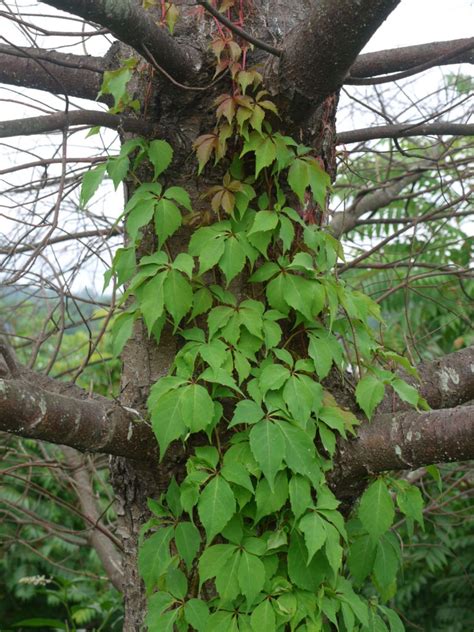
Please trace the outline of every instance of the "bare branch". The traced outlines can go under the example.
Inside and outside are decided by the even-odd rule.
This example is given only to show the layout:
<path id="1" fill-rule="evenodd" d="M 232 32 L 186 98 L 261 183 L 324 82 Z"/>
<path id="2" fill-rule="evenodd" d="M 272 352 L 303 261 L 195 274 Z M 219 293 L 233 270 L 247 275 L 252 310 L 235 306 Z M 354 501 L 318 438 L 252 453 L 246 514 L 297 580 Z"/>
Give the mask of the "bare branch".
<path id="1" fill-rule="evenodd" d="M 438 42 L 386 50 L 360 55 L 350 69 L 350 72 L 344 83 L 351 83 L 351 79 L 371 77 L 378 75 L 393 73 L 412 69 L 417 66 L 435 61 L 435 65 L 443 65 L 459 63 L 474 63 L 474 37 L 455 40 Z"/>
<path id="2" fill-rule="evenodd" d="M 101 521 L 102 513 L 99 509 L 94 492 L 89 471 L 82 455 L 72 448 L 64 446 L 63 451 L 68 465 L 71 469 L 71 475 L 75 482 L 77 497 L 79 501 L 82 511 L 87 518 L 87 523 L 91 523 L 94 525 L 90 530 L 90 541 L 103 565 L 104 569 L 112 584 L 120 591 L 122 590 L 123 573 L 121 561 L 121 555 L 110 539 L 102 532 L 95 527 Z"/>
<path id="3" fill-rule="evenodd" d="M 280 93 L 287 95 L 291 103 L 291 112 L 295 121 L 306 119 L 331 93 L 339 89 L 358 55 L 373 34 L 398 4 L 400 0 L 341 0 L 337 3 L 332 0 L 318 0 L 305 21 L 294 28 L 284 40 L 284 46 L 279 68 Z"/>
<path id="4" fill-rule="evenodd" d="M 124 408 L 113 402 L 106 403 L 105 398 L 98 399 L 78 399 L 61 395 L 45 390 L 33 383 L 18 379 L 0 379 L 0 430 L 24 437 L 38 439 L 57 444 L 70 446 L 84 452 L 96 452 L 136 459 L 154 458 L 155 445 L 150 427 L 136 412 Z"/>
<path id="5" fill-rule="evenodd" d="M 376 211 L 381 208 L 385 207 L 393 201 L 406 186 L 415 182 L 424 174 L 426 170 L 433 168 L 433 161 L 426 160 L 413 167 L 406 176 L 398 178 L 393 182 L 374 190 L 369 191 L 358 195 L 351 206 L 345 210 L 335 213 L 328 228 L 334 236 L 338 238 L 353 229 L 357 224 L 360 217 L 366 213 Z"/>
<path id="6" fill-rule="evenodd" d="M 78 16 L 109 29 L 119 40 L 133 48 L 144 57 L 147 58 L 146 48 L 150 51 L 159 64 L 174 78 L 180 81 L 185 81 L 194 77 L 199 64 L 190 48 L 186 47 L 168 34 L 167 30 L 158 26 L 152 16 L 142 8 L 141 4 L 130 0 L 116 0 L 112 2 L 105 0 L 41 0 L 42 2 L 58 9 Z"/>
<path id="7" fill-rule="evenodd" d="M 474 135 L 474 124 L 464 124 L 439 121 L 434 123 L 412 124 L 405 124 L 378 126 L 338 133 L 336 141 L 337 145 L 346 144 L 386 138 L 396 138 L 433 135 L 438 136 L 446 135 L 455 136 L 470 136 Z"/>
<path id="8" fill-rule="evenodd" d="M 116 115 L 94 110 L 79 110 L 66 113 L 62 112 L 44 116 L 34 117 L 0 122 L 0 138 L 24 135 L 30 135 L 51 132 L 66 129 L 74 125 L 95 126 L 101 126 L 124 131 L 146 135 L 150 131 L 151 127 L 149 123 L 128 116 Z"/>
<path id="9" fill-rule="evenodd" d="M 71 96 L 95 100 L 101 86 L 104 61 L 100 58 L 54 52 L 35 48 L 22 48 L 5 45 L 0 45 L 0 82 L 7 84 L 43 90 L 56 94 L 67 94 Z"/>

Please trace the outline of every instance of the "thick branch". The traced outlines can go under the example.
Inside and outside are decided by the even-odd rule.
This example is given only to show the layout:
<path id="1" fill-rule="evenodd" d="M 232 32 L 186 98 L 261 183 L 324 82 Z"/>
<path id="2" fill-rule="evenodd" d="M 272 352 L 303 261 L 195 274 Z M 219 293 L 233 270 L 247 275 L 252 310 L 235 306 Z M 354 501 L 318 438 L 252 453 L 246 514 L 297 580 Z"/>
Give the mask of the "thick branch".
<path id="1" fill-rule="evenodd" d="M 33 48 L 20 48 L 0 44 L 0 83 L 44 90 L 56 94 L 67 94 L 71 96 L 95 100 L 101 87 L 104 62 L 101 58 L 54 52 Z"/>
<path id="2" fill-rule="evenodd" d="M 50 115 L 5 121 L 0 122 L 0 138 L 24 135 L 30 135 L 51 132 L 66 129 L 73 125 L 96 126 L 101 126 L 124 131 L 146 135 L 150 130 L 150 125 L 143 121 L 126 116 L 116 115 L 94 110 L 89 111 L 85 110 L 79 110 L 66 113 L 62 112 Z"/>
<path id="3" fill-rule="evenodd" d="M 153 57 L 175 80 L 184 81 L 194 78 L 197 70 L 196 60 L 189 47 L 185 47 L 168 34 L 166 29 L 159 27 L 151 15 L 143 9 L 141 3 L 130 0 L 40 0 L 45 4 L 81 17 L 109 29 L 119 40 L 133 48 L 144 57 L 148 58 L 147 49 Z"/>
<path id="4" fill-rule="evenodd" d="M 279 70 L 280 84 L 280 94 L 287 94 L 291 101 L 292 118 L 296 121 L 305 119 L 332 93 L 339 89 L 361 50 L 383 22 L 398 4 L 399 0 L 338 0 L 318 0 L 311 11 L 304 23 L 295 27 L 285 39 Z"/>
<path id="5" fill-rule="evenodd" d="M 336 488 L 340 497 L 352 496 L 360 483 L 368 474 L 390 470 L 414 469 L 421 466 L 435 463 L 467 460 L 474 458 L 474 406 L 459 407 L 420 413 L 416 411 L 407 411 L 395 414 L 387 413 L 376 416 L 372 422 L 363 424 L 360 428 L 357 438 L 342 445 L 338 457 Z"/>
<path id="6" fill-rule="evenodd" d="M 86 524 L 88 529 L 91 522 L 94 526 L 90 530 L 90 543 L 94 548 L 112 584 L 120 591 L 122 590 L 123 573 L 120 554 L 113 542 L 103 532 L 95 527 L 102 520 L 102 513 L 98 505 L 92 484 L 90 473 L 82 456 L 74 449 L 64 446 L 63 451 L 67 464 L 72 470 L 71 475 L 75 483 L 77 496 L 83 513 L 88 519 Z"/>
<path id="7" fill-rule="evenodd" d="M 474 345 L 446 355 L 434 361 L 421 363 L 417 368 L 420 378 L 420 382 L 409 376 L 403 375 L 404 379 L 419 389 L 421 396 L 425 398 L 429 405 L 435 409 L 451 408 L 474 400 Z M 398 412 L 409 408 L 408 404 L 391 392 L 386 397 L 377 409 L 377 414 Z"/>
<path id="8" fill-rule="evenodd" d="M 336 141 L 337 145 L 364 142 L 370 140 L 389 138 L 397 138 L 419 136 L 433 135 L 470 136 L 474 135 L 474 124 L 465 124 L 445 122 L 440 121 L 433 123 L 389 125 L 373 127 L 338 133 Z"/>
<path id="9" fill-rule="evenodd" d="M 344 82 L 349 83 L 351 78 L 363 78 L 409 70 L 416 66 L 436 61 L 436 65 L 442 65 L 460 63 L 474 63 L 474 38 L 466 38 L 456 40 L 431 43 L 386 50 L 360 55 L 350 69 L 350 73 Z M 455 54 L 460 49 L 464 49 L 462 53 Z M 470 49 L 465 49 L 471 44 Z"/>
<path id="10" fill-rule="evenodd" d="M 75 448 L 79 451 L 110 454 L 136 459 L 152 458 L 155 452 L 155 443 L 150 427 L 134 412 L 119 406 L 112 402 L 106 405 L 103 400 L 79 399 L 50 392 L 32 383 L 18 379 L 0 379 L 0 430 L 24 437 L 38 439 Z"/>

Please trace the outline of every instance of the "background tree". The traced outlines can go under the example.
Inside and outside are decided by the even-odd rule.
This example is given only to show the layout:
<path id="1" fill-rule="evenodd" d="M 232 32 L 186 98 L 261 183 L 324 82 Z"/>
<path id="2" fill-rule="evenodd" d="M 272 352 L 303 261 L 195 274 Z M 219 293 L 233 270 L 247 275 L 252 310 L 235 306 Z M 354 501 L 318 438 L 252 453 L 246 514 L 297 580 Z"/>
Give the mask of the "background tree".
<path id="1" fill-rule="evenodd" d="M 454 76 L 443 86 L 438 109 L 434 97 L 427 104 L 417 101 L 405 113 L 384 100 L 383 84 L 410 78 L 431 67 L 472 61 L 473 39 L 358 55 L 398 1 L 169 3 L 95 0 L 39 2 L 40 12 L 6 7 L 3 16 L 18 26 L 26 41 L 6 43 L 0 48 L 0 81 L 57 95 L 60 105 L 53 110 L 27 97 L 42 114 L 0 123 L 0 136 L 7 137 L 61 131 L 61 141 L 47 158 L 33 150 L 29 162 L 4 168 L 10 233 L 4 238 L 2 269 L 5 292 L 1 429 L 22 436 L 64 445 L 61 459 L 80 501 L 88 536 L 114 586 L 121 586 L 125 601 L 125 630 L 140 629 L 145 610 L 143 583 L 137 577 L 137 545 L 141 528 L 154 510 L 156 523 L 175 505 L 176 483 L 171 483 L 164 509 L 147 498 L 158 499 L 174 478 L 179 482 L 206 463 L 202 433 L 183 443 L 174 441 L 159 463 L 146 404 L 152 385 L 174 365 L 182 376 L 187 364 L 185 322 L 174 328 L 188 311 L 172 301 L 180 289 L 169 293 L 166 306 L 170 318 L 152 319 L 159 302 L 148 305 L 133 276 L 136 262 L 145 261 L 168 238 L 166 250 L 172 262 L 187 248 L 189 237 L 232 214 L 253 187 L 259 195 L 249 206 L 271 222 L 242 250 L 228 246 L 213 274 L 195 284 L 194 313 L 201 328 L 199 299 L 207 303 L 205 284 L 223 285 L 231 278 L 230 288 L 240 302 L 250 295 L 249 267 L 258 273 L 282 251 L 294 258 L 305 236 L 301 254 L 318 253 L 318 274 L 344 284 L 333 309 L 326 284 L 325 307 L 317 320 L 307 310 L 308 297 L 287 294 L 288 302 L 267 292 L 268 307 L 279 306 L 283 343 L 275 342 L 265 353 L 246 350 L 257 371 L 265 355 L 281 366 L 293 359 L 303 360 L 313 321 L 325 326 L 338 315 L 339 329 L 313 336 L 312 369 L 302 368 L 324 386 L 331 431 L 320 430 L 314 453 L 328 464 L 332 452 L 330 487 L 343 503 L 339 510 L 348 518 L 370 475 L 389 470 L 412 471 L 415 482 L 425 479 L 424 465 L 472 458 L 473 347 L 468 347 L 472 274 L 468 268 L 472 246 L 464 220 L 468 215 L 469 142 L 474 127 L 467 122 L 465 79 Z M 130 297 L 120 316 L 114 291 L 110 301 L 78 294 L 75 288 L 82 275 L 109 263 L 124 230 L 110 190 L 102 207 L 91 206 L 90 198 L 107 172 L 115 185 L 124 180 L 129 201 L 124 248 L 115 256 L 112 279 L 115 285 L 133 282 L 140 312 L 134 310 Z M 148 624 L 199 627 L 166 566 L 164 580 L 146 563 L 140 563 L 150 591 L 155 591 Z M 289 586 L 264 587 L 268 598 L 254 596 L 255 621 L 248 623 L 243 605 L 237 617 L 221 608 L 202 629 L 239 625 L 271 630 L 297 616 L 280 594 L 293 594 Z M 398 624 L 389 612 L 356 600 L 351 607 L 335 606 L 336 596 L 305 606 L 328 627 L 336 618 L 347 629 L 385 629 L 381 615 L 395 630 Z M 159 176 L 167 191 L 180 186 L 163 199 L 192 207 L 192 215 L 148 228 L 136 209 L 140 185 Z M 334 123 L 342 85 L 370 85 L 370 97 L 361 100 L 384 124 L 337 134 Z M 111 455 L 110 473 L 117 504 L 118 532 L 111 533 L 91 482 L 91 463 L 84 465 L 74 450 Z M 369 540 L 355 517 L 348 524 L 351 546 L 343 571 L 357 587 L 370 573 L 382 599 L 391 599 L 394 573 L 359 568 L 355 553 Z M 390 505 L 387 482 L 412 530 L 414 520 L 422 521 L 417 493 L 408 491 L 405 478 L 377 479 L 359 504 L 377 515 L 370 496 L 377 492 Z M 70 155 L 75 133 L 86 126 L 117 129 L 123 146 L 105 165 L 111 140 L 106 136 L 98 154 L 78 158 Z M 103 58 L 37 47 L 36 36 L 116 40 Z M 285 455 L 276 466 L 252 450 L 257 461 L 251 470 L 253 484 L 264 485 L 285 463 L 293 482 L 305 477 Z M 205 388 L 222 403 L 225 419 L 232 420 L 236 391 L 214 373 Z M 18 327 L 19 303 L 37 308 L 39 296 L 48 307 L 41 327 Z M 361 422 L 356 440 L 339 437 L 336 451 L 332 429 L 344 434 L 353 413 L 364 420 L 356 399 L 369 417 L 378 405 L 371 423 Z M 396 372 L 419 362 L 420 393 L 433 410 L 421 410 L 422 401 Z M 70 13 L 71 31 L 53 31 L 41 7 L 47 5 Z M 382 308 L 389 324 L 383 348 L 374 344 L 378 310 L 357 289 L 368 291 Z M 303 569 L 316 525 L 306 531 L 291 522 L 290 548 L 305 537 L 299 557 Z M 67 331 L 84 324 L 88 333 L 65 368 Z M 200 504 L 200 536 L 223 534 L 217 542 L 234 541 L 224 525 L 215 531 Z M 268 210 L 279 212 L 283 195 L 294 210 L 273 238 L 274 229 Z M 302 592 L 309 584 L 290 568 L 290 578 L 305 619 Z M 158 406 L 153 418 L 153 429 L 164 447 L 163 428 L 168 419 Z M 223 457 L 231 437 L 221 424 L 213 439 Z M 114 356 L 118 351 L 122 362 L 121 387 L 112 393 Z M 334 195 L 327 209 L 323 167 L 333 181 L 339 166 Z M 242 359 L 231 380 L 237 377 L 248 399 L 248 376 Z M 292 260 L 296 273 L 286 272 L 300 288 L 309 270 Z M 197 598 L 197 565 L 187 572 L 189 597 Z M 99 164 L 84 179 L 81 196 L 77 196 L 85 170 L 80 165 Z M 111 353 L 101 346 L 113 321 Z M 158 345 L 146 325 L 164 328 Z M 245 505 L 239 483 L 229 477 L 240 504 Z M 227 303 L 231 299 L 214 288 L 213 301 Z M 258 312 L 243 326 L 248 341 Z M 345 241 L 345 261 L 331 235 Z M 172 278 L 183 279 L 190 270 L 173 268 Z M 219 246 L 190 252 L 202 259 Z M 41 512 L 28 518 L 52 528 Z M 252 90 L 261 75 L 267 95 Z M 110 111 L 76 99 L 101 100 Z M 274 546 L 285 560 L 286 540 Z M 155 546 L 145 550 L 159 567 Z M 99 378 L 89 370 L 98 363 L 104 370 Z M 214 609 L 212 586 L 205 594 Z M 361 101 L 359 92 L 350 92 L 353 102 Z"/>

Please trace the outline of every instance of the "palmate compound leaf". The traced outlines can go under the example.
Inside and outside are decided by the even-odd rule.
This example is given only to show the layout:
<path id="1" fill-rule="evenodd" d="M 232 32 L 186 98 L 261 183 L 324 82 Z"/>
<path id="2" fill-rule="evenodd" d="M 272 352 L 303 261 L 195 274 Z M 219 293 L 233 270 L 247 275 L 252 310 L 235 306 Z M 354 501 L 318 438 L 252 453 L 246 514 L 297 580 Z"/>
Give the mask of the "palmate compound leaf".
<path id="1" fill-rule="evenodd" d="M 204 489 L 200 496 L 198 503 L 198 514 L 206 532 L 207 542 L 211 542 L 214 537 L 223 530 L 226 525 L 235 513 L 236 505 L 234 495 L 230 486 L 224 478 L 218 475 L 211 480 Z"/>
<path id="2" fill-rule="evenodd" d="M 374 538 L 378 538 L 386 532 L 391 527 L 395 515 L 394 504 L 386 484 L 382 478 L 379 478 L 370 485 L 365 491 L 361 498 L 358 512 L 358 516 L 368 533 Z"/>
<path id="3" fill-rule="evenodd" d="M 274 479 L 282 464 L 285 453 L 285 441 L 278 427 L 271 421 L 262 420 L 252 427 L 250 434 L 250 446 L 253 454 L 257 462 L 269 484 L 271 491 L 274 492 Z"/>
<path id="4" fill-rule="evenodd" d="M 155 402 L 151 415 L 152 426 L 160 447 L 160 459 L 162 459 L 167 448 L 171 442 L 183 436 L 187 431 L 196 432 L 203 430 L 212 422 L 214 414 L 214 405 L 212 400 L 205 388 L 196 384 L 188 384 L 167 392 Z"/>
<path id="5" fill-rule="evenodd" d="M 372 375 L 365 375 L 358 383 L 355 391 L 357 403 L 369 419 L 371 418 L 375 409 L 382 400 L 385 392 L 385 387 L 382 382 Z"/>

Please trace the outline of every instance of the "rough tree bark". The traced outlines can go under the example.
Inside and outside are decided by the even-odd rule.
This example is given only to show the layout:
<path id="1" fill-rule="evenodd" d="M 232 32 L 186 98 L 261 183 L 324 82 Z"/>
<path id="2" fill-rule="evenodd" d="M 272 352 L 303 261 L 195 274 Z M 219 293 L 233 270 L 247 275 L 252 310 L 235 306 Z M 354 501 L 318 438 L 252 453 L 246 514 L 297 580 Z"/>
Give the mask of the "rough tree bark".
<path id="1" fill-rule="evenodd" d="M 77 448 L 111 454 L 112 481 L 117 498 L 120 533 L 123 543 L 123 587 L 126 609 L 125 632 L 140 631 L 145 611 L 143 586 L 137 574 L 136 554 L 139 529 L 148 517 L 147 497 L 157 497 L 174 475 L 178 480 L 184 475 L 184 454 L 182 446 L 171 449 L 163 464 L 158 465 L 151 431 L 145 420 L 145 404 L 150 385 L 167 372 L 175 353 L 173 336 L 168 334 L 158 349 L 149 338 L 143 325 L 138 322 L 123 355 L 122 391 L 119 404 L 110 405 L 101 398 L 86 399 L 76 390 L 61 389 L 9 363 L 0 382 L 0 429 L 23 436 L 39 438 Z M 265 67 L 269 85 L 283 106 L 282 132 L 295 131 L 311 141 L 334 176 L 336 93 L 347 77 L 358 78 L 406 69 L 437 58 L 467 61 L 473 59 L 464 39 L 462 44 L 424 47 L 418 58 L 413 46 L 405 55 L 363 56 L 356 62 L 360 50 L 397 4 L 399 0 L 343 0 L 337 4 L 332 0 L 291 2 L 254 0 L 247 26 L 257 38 L 277 44 L 282 53 Z M 193 5 L 183 7 L 183 25 L 178 27 L 177 39 L 170 36 L 133 0 L 110 2 L 103 0 L 44 0 L 49 6 L 68 11 L 107 28 L 156 67 L 151 91 L 138 87 L 137 97 L 146 105 L 148 120 L 114 121 L 114 115 L 102 114 L 88 120 L 85 112 L 57 115 L 55 120 L 33 122 L 28 120 L 0 127 L 0 133 L 35 133 L 87 122 L 158 136 L 170 141 L 176 150 L 171 173 L 177 186 L 184 181 L 198 212 L 202 203 L 199 186 L 195 179 L 195 163 L 189 159 L 194 139 L 211 128 L 216 87 L 201 91 L 183 90 L 163 76 L 162 69 L 176 81 L 195 86 L 210 72 L 206 65 L 205 34 L 198 30 Z M 472 408 L 451 408 L 474 398 L 473 349 L 446 360 L 444 365 L 422 367 L 426 396 L 437 410 L 421 414 L 384 402 L 380 415 L 371 426 L 363 425 L 357 440 L 341 446 L 336 486 L 342 497 L 357 493 L 367 474 L 389 468 L 404 469 L 434 461 L 474 457 Z M 26 49 L 15 50 L 2 46 L 0 50 L 0 81 L 95 99 L 103 71 L 100 60 Z M 334 230 L 338 236 L 348 229 L 343 217 L 336 216 Z M 260 61 L 269 57 L 257 49 L 249 58 Z M 369 199 L 363 201 L 370 210 L 385 200 Z M 178 252 L 186 234 L 175 239 L 172 247 Z M 350 220 L 356 221 L 363 209 L 354 207 Z M 460 133 L 474 133 L 471 125 Z M 8 351 L 1 347 L 0 351 L 8 358 Z M 395 193 L 402 189 L 396 184 Z"/>

